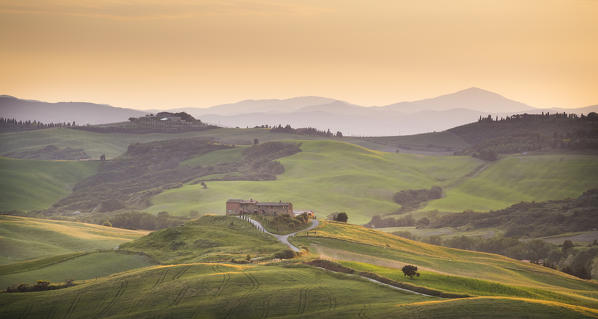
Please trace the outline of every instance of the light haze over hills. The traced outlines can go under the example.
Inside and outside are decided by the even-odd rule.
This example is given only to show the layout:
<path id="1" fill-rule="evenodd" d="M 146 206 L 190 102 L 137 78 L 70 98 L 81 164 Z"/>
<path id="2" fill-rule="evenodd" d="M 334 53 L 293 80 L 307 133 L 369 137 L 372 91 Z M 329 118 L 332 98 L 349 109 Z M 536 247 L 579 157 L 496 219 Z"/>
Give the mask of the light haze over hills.
<path id="1" fill-rule="evenodd" d="M 598 110 L 598 105 L 575 109 L 540 109 L 479 88 L 469 88 L 457 92 L 423 100 L 401 102 L 383 106 L 360 106 L 343 101 L 324 97 L 308 96 L 283 99 L 246 100 L 234 103 L 218 105 L 206 108 L 185 108 L 169 109 L 169 111 L 185 111 L 207 123 L 230 127 L 251 127 L 261 125 L 290 125 L 294 127 L 312 127 L 342 132 L 346 135 L 371 136 L 415 134 L 434 131 L 441 131 L 477 120 L 480 116 L 495 115 L 502 116 L 515 113 L 565 112 L 586 113 Z M 67 102 L 51 103 L 19 99 L 5 95 L 0 97 L 0 116 L 22 120 L 35 120 L 45 122 L 76 122 L 80 124 L 99 124 L 125 121 L 130 117 L 141 116 L 149 112 L 82 102 Z"/>

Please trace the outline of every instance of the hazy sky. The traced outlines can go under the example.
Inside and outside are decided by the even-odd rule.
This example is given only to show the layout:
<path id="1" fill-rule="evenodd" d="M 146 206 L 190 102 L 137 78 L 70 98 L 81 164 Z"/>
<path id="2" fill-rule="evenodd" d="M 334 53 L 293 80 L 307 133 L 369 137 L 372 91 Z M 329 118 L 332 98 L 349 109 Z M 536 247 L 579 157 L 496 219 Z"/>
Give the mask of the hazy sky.
<path id="1" fill-rule="evenodd" d="M 363 105 L 377 105 L 436 96 L 473 86 L 484 88 L 535 106 L 580 107 L 598 103 L 598 0 L 450 0 L 442 1 L 270 0 L 247 1 L 225 0 L 202 1 L 180 0 L 0 0 L 0 94 L 50 101 L 89 101 L 136 108 L 195 106 L 200 107 L 246 99 L 279 98 L 307 95 L 332 97 Z"/>

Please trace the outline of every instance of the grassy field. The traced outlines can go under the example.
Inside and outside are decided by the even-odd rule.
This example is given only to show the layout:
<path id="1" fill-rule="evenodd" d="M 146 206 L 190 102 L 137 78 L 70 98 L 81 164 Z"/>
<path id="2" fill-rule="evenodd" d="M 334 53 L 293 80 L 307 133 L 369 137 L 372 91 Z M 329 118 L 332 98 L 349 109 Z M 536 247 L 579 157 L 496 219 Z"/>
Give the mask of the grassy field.
<path id="1" fill-rule="evenodd" d="M 131 143 L 139 143 L 180 138 L 189 138 L 200 137 L 214 139 L 229 144 L 236 144 L 251 145 L 256 137 L 261 142 L 289 139 L 320 139 L 322 138 L 282 133 L 272 133 L 267 129 L 252 129 L 224 128 L 212 129 L 194 132 L 178 133 L 153 133 L 139 134 L 117 133 L 99 133 L 63 128 L 52 128 L 39 130 L 0 133 L 0 156 L 9 153 L 42 148 L 48 145 L 54 145 L 62 148 L 67 147 L 83 149 L 91 158 L 98 159 L 100 155 L 104 154 L 110 159 L 123 154 Z M 366 143 L 371 147 L 382 146 L 375 143 L 353 138 L 347 138 L 346 140 Z"/>
<path id="2" fill-rule="evenodd" d="M 77 253 L 57 256 L 24 262 L 0 266 L 0 287 L 6 287 L 17 284 L 24 283 L 32 284 L 39 280 L 46 280 L 52 282 L 63 282 L 68 279 L 77 280 L 77 281 L 102 277 L 112 274 L 155 264 L 151 259 L 143 255 L 119 253 L 120 252 L 106 251 L 105 252 Z"/>
<path id="3" fill-rule="evenodd" d="M 181 226 L 154 232 L 147 236 L 121 246 L 125 250 L 144 253 L 163 263 L 185 263 L 203 261 L 231 261 L 232 259 L 245 261 L 248 254 L 252 258 L 272 258 L 274 253 L 287 249 L 288 248 L 272 237 L 257 230 L 254 226 L 238 218 L 222 216 L 205 216 Z"/>
<path id="4" fill-rule="evenodd" d="M 292 239 L 293 243 L 300 247 L 305 247 L 318 256 L 329 259 L 354 262 L 346 264 L 353 268 L 363 271 L 371 271 L 398 281 L 408 281 L 412 284 L 454 293 L 464 293 L 475 296 L 506 296 L 544 300 L 598 309 L 598 282 L 583 280 L 549 268 L 522 262 L 498 255 L 447 248 L 413 241 L 359 226 L 328 222 L 324 222 L 317 230 L 317 237 L 300 235 Z M 403 278 L 400 268 L 407 263 L 417 265 L 423 275 L 413 281 Z"/>
<path id="5" fill-rule="evenodd" d="M 62 281 L 67 274 L 78 279 L 76 287 L 45 292 L 0 294 L 0 318 L 28 317 L 69 318 L 109 317 L 127 318 L 218 317 L 230 318 L 297 317 L 340 318 L 410 317 L 441 318 L 518 318 L 531 314 L 536 318 L 573 318 L 598 317 L 598 282 L 581 280 L 553 270 L 495 255 L 458 250 L 411 241 L 360 226 L 325 222 L 317 230 L 317 237 L 299 237 L 292 240 L 296 243 L 309 248 L 312 253 L 298 259 L 262 265 L 190 262 L 192 258 L 174 259 L 185 255 L 185 250 L 162 245 L 183 241 L 187 244 L 205 245 L 208 238 L 220 243 L 209 248 L 191 247 L 197 260 L 216 251 L 245 254 L 250 246 L 255 250 L 268 244 L 270 239 L 245 222 L 231 217 L 205 216 L 184 226 L 154 233 L 122 247 L 126 249 L 143 246 L 164 253 L 154 255 L 163 262 L 178 262 L 173 265 L 153 265 L 143 256 L 112 252 L 81 253 L 0 266 L 0 284 L 39 279 Z M 346 275 L 308 266 L 300 263 L 317 255 L 318 248 L 335 251 L 347 259 L 336 259 L 344 265 L 358 271 L 372 272 L 396 281 L 433 289 L 473 296 L 465 299 L 446 299 L 419 295 L 398 290 L 369 281 L 357 275 Z M 398 267 L 406 262 L 420 266 L 421 276 L 413 280 L 403 277 Z M 361 262 L 350 256 L 361 256 L 369 262 Z M 389 266 L 377 265 L 382 260 L 392 262 Z M 230 255 L 221 254 L 219 258 L 226 260 Z"/>
<path id="6" fill-rule="evenodd" d="M 290 268 L 275 266 L 239 266 L 213 263 L 205 264 L 198 263 L 181 265 L 150 267 L 95 281 L 68 289 L 27 295 L 19 294 L 4 294 L 0 296 L 0 315 L 4 318 L 16 317 L 26 311 L 32 316 L 51 312 L 54 317 L 85 318 L 118 315 L 130 318 L 165 317 L 201 317 L 240 318 L 275 317 L 294 314 L 306 316 L 314 312 L 324 311 L 330 313 L 360 311 L 364 304 L 374 308 L 379 304 L 395 305 L 436 299 L 401 292 L 388 288 L 372 284 L 364 280 L 333 274 L 323 270 L 305 267 Z"/>
<path id="7" fill-rule="evenodd" d="M 2 253 L 0 257 L 0 264 L 4 264 L 41 257 L 66 254 L 74 252 L 101 249 L 111 249 L 121 244 L 136 239 L 148 233 L 144 231 L 137 231 L 66 221 L 50 220 L 10 216 L 0 216 L 0 249 Z"/>
<path id="8" fill-rule="evenodd" d="M 302 152 L 279 160 L 286 169 L 275 181 L 209 181 L 207 190 L 198 184 L 170 190 L 153 197 L 149 212 L 167 211 L 172 214 L 186 216 L 192 211 L 207 213 L 223 213 L 225 201 L 230 198 L 253 198 L 264 201 L 292 201 L 297 209 L 312 209 L 321 217 L 334 212 L 346 211 L 353 223 L 367 223 L 371 216 L 395 212 L 401 207 L 392 201 L 392 195 L 399 190 L 425 188 L 437 185 L 445 188 L 445 197 L 431 202 L 419 210 L 418 215 L 430 211 L 454 212 L 470 209 L 484 211 L 503 208 L 520 201 L 537 201 L 579 196 L 586 189 L 598 187 L 598 157 L 589 155 L 546 155 L 506 156 L 495 162 L 486 163 L 470 157 L 456 156 L 435 156 L 375 151 L 336 139 L 312 139 L 306 136 L 272 133 L 263 129 L 218 129 L 178 134 L 150 134 L 96 133 L 60 128 L 0 134 L 0 154 L 12 151 L 42 147 L 49 144 L 82 148 L 95 158 L 105 152 L 109 158 L 122 154 L 130 143 L 186 137 L 207 137 L 234 144 L 251 143 L 255 137 L 261 142 L 284 139 L 301 143 Z M 0 203 L 0 210 L 16 209 L 25 210 L 45 208 L 68 193 L 76 181 L 93 173 L 97 164 L 90 162 L 45 162 L 2 159 L 0 169 L 3 179 L 2 189 L 6 195 Z M 194 166 L 237 161 L 241 155 L 243 147 L 210 153 L 190 159 L 180 165 Z M 376 148 L 390 142 L 383 139 L 377 142 L 352 138 L 342 139 Z M 440 139 L 434 134 L 408 137 L 421 144 L 430 139 Z M 462 143 L 452 137 L 443 135 L 447 143 L 456 147 Z M 222 176 L 207 176 L 216 179 Z"/>
<path id="9" fill-rule="evenodd" d="M 75 184 L 81 180 L 96 173 L 99 161 L 55 161 L 21 160 L 11 159 L 0 157 L 0 194 L 0 211 L 20 210 L 24 211 L 45 209 L 49 207 L 55 202 L 71 193 Z"/>
<path id="10" fill-rule="evenodd" d="M 321 216 L 340 211 L 347 211 L 353 223 L 365 223 L 374 215 L 396 211 L 400 206 L 392 201 L 392 197 L 395 192 L 404 189 L 422 188 L 437 185 L 444 186 L 463 176 L 480 165 L 480 161 L 469 157 L 444 157 L 389 153 L 371 150 L 352 144 L 333 141 L 301 141 L 301 152 L 291 156 L 280 159 L 286 171 L 274 181 L 215 181 L 206 183 L 209 188 L 205 189 L 200 185 L 186 185 L 181 188 L 170 190 L 153 197 L 150 212 L 166 211 L 176 215 L 186 215 L 193 210 L 203 213 L 224 213 L 224 202 L 229 198 L 252 198 L 264 201 L 292 201 L 295 209 L 312 209 Z"/>
<path id="11" fill-rule="evenodd" d="M 458 185 L 447 190 L 445 198 L 429 202 L 422 210 L 460 211 L 468 209 L 484 211 L 503 208 L 520 201 L 543 201 L 568 198 L 574 198 L 589 189 L 598 187 L 598 157 L 589 155 L 571 155 L 555 154 L 553 155 L 541 155 L 507 156 L 490 165 L 483 171 L 474 177 L 466 179 Z"/>
<path id="12" fill-rule="evenodd" d="M 353 276 L 343 275 L 309 267 L 243 266 L 195 263 L 182 265 L 148 267 L 93 281 L 67 289 L 29 294 L 0 294 L 0 315 L 5 318 L 16 317 L 25 314 L 32 317 L 38 316 L 80 318 L 117 316 L 121 318 L 167 318 L 178 317 L 199 318 L 210 317 L 227 318 L 296 317 L 318 317 L 337 318 L 356 317 L 361 318 L 411 316 L 422 315 L 435 318 L 457 318 L 465 316 L 472 318 L 516 318 L 532 310 L 537 318 L 580 318 L 597 314 L 595 310 L 582 307 L 520 298 L 474 298 L 458 300 L 445 300 L 406 293 L 372 283 Z"/>
<path id="13" fill-rule="evenodd" d="M 401 207 L 392 201 L 392 195 L 399 190 L 425 188 L 437 185 L 445 188 L 445 197 L 428 203 L 420 212 L 435 210 L 447 212 L 471 209 L 483 211 L 502 208 L 521 201 L 560 199 L 578 196 L 587 189 L 598 187 L 598 161 L 596 156 L 582 155 L 537 155 L 505 157 L 499 161 L 486 164 L 470 157 L 446 156 L 430 156 L 411 154 L 399 154 L 376 151 L 351 144 L 334 141 L 302 141 L 300 153 L 280 159 L 286 170 L 273 181 L 210 181 L 206 190 L 200 185 L 186 185 L 181 188 L 170 190 L 153 197 L 150 212 L 166 211 L 176 215 L 186 215 L 193 210 L 203 213 L 224 213 L 224 202 L 229 198 L 252 198 L 264 201 L 292 201 L 296 209 L 313 209 L 321 218 L 333 212 L 346 211 L 352 223 L 365 223 L 374 215 L 392 213 Z M 204 160 L 208 161 L 234 159 L 235 151 L 217 152 Z"/>

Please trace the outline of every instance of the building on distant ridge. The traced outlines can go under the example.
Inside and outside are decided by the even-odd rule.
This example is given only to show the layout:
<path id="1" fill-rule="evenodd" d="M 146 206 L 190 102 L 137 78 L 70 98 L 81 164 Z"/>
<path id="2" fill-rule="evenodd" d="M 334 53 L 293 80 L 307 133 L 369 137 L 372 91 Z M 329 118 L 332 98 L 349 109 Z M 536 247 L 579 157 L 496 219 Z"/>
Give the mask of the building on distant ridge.
<path id="1" fill-rule="evenodd" d="M 293 205 L 289 202 L 259 202 L 252 199 L 248 200 L 236 199 L 229 199 L 226 203 L 226 215 L 260 214 L 272 216 L 281 215 L 288 215 L 294 218 Z"/>

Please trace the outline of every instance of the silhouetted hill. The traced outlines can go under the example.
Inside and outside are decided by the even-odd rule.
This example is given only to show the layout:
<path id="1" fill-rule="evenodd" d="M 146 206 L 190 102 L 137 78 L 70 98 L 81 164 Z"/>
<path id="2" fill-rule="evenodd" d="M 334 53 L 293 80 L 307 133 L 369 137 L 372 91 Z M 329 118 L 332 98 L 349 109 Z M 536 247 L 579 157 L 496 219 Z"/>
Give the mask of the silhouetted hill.
<path id="1" fill-rule="evenodd" d="M 283 100 L 250 100 L 202 109 L 189 108 L 184 110 L 210 123 L 232 127 L 251 127 L 266 124 L 270 125 L 289 124 L 294 127 L 312 127 L 322 130 L 342 131 L 344 135 L 367 136 L 387 136 L 413 134 L 444 130 L 474 121 L 481 116 L 489 114 L 505 115 L 535 109 L 528 105 L 508 99 L 498 94 L 477 88 L 470 88 L 454 93 L 417 101 L 396 103 L 384 106 L 367 107 L 327 98 L 313 97 L 300 97 Z"/>
<path id="2" fill-rule="evenodd" d="M 98 104 L 83 102 L 63 102 L 53 103 L 31 100 L 25 100 L 6 95 L 0 95 L 0 117 L 36 121 L 47 123 L 75 122 L 80 125 L 87 124 L 101 124 L 126 121 L 130 117 L 136 117 L 143 116 L 146 112 L 131 109 L 114 107 L 109 105 Z"/>

